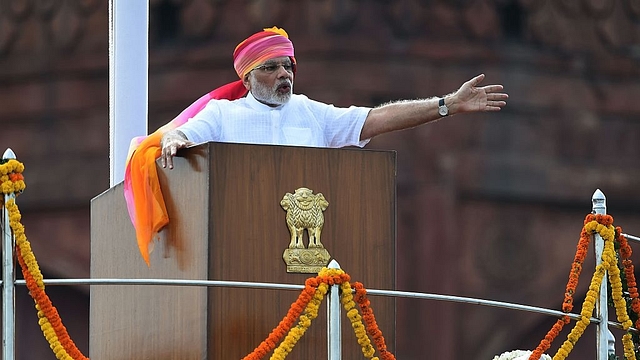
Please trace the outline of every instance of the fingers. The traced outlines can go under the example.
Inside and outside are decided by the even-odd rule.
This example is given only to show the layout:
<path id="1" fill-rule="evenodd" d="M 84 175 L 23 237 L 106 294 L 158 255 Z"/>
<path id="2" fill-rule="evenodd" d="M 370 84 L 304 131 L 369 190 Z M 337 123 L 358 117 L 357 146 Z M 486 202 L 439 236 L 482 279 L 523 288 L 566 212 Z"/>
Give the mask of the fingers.
<path id="1" fill-rule="evenodd" d="M 169 169 L 173 169 L 173 157 L 176 156 L 178 150 L 195 144 L 193 142 L 189 141 L 183 133 L 177 130 L 173 130 L 164 134 L 161 140 L 161 164 L 163 168 L 169 167 Z"/>
<path id="2" fill-rule="evenodd" d="M 506 106 L 506 102 L 504 101 L 488 101 L 486 106 L 489 107 L 502 107 Z"/>
<path id="3" fill-rule="evenodd" d="M 487 99 L 490 100 L 507 100 L 508 98 L 508 94 L 504 93 L 486 93 Z"/>
<path id="4" fill-rule="evenodd" d="M 498 93 L 492 91 L 499 91 L 503 89 L 503 85 L 493 85 L 484 87 L 487 99 L 487 103 L 485 107 L 485 111 L 499 111 L 502 107 L 506 106 L 506 101 L 508 98 L 508 94 L 504 93 Z"/>
<path id="5" fill-rule="evenodd" d="M 499 91 L 502 91 L 504 87 L 501 85 L 488 85 L 481 88 L 487 93 L 495 93 Z"/>
<path id="6" fill-rule="evenodd" d="M 487 101 L 487 103 L 485 107 L 485 111 L 497 111 L 501 110 L 502 107 L 506 106 L 506 102 L 504 101 Z"/>
<path id="7" fill-rule="evenodd" d="M 173 157 L 175 154 L 174 152 L 173 156 L 171 150 L 171 145 L 169 144 L 164 144 L 161 151 L 161 164 L 163 168 L 166 168 L 168 165 L 171 170 L 173 167 Z"/>
<path id="8" fill-rule="evenodd" d="M 170 168 L 168 169 L 173 169 L 173 157 L 176 155 L 177 151 L 177 146 L 172 144 L 170 145 L 169 145 L 166 158 L 167 160 L 167 166 Z"/>
<path id="9" fill-rule="evenodd" d="M 481 74 L 475 77 L 468 81 L 472 87 L 474 87 L 484 80 L 485 76 L 485 74 Z"/>
<path id="10" fill-rule="evenodd" d="M 172 140 L 166 142 L 163 146 L 161 153 L 161 164 L 164 168 L 169 167 L 169 169 L 173 169 L 173 157 L 176 156 L 178 150 L 185 147 L 189 145 L 190 142 L 188 142 L 177 140 Z"/>
<path id="11" fill-rule="evenodd" d="M 457 97 L 459 101 L 458 110 L 460 112 L 491 111 L 499 111 L 502 107 L 506 106 L 506 101 L 509 96 L 503 92 L 504 86 L 498 84 L 482 86 L 476 86 L 485 79 L 485 74 L 481 74 L 464 83 L 456 93 Z"/>

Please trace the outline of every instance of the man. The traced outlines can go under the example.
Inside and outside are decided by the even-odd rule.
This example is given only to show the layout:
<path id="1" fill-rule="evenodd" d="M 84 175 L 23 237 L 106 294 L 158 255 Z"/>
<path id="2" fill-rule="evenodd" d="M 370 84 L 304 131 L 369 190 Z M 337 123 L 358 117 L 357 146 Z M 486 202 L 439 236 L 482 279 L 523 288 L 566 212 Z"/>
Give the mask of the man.
<path id="1" fill-rule="evenodd" d="M 497 111 L 506 105 L 507 94 L 501 93 L 502 85 L 477 86 L 484 79 L 484 75 L 480 75 L 466 82 L 455 92 L 440 99 L 436 98 L 389 103 L 372 109 L 360 107 L 338 108 L 311 100 L 305 96 L 293 94 L 293 87 L 296 64 L 292 44 L 287 35 L 282 29 L 272 28 L 256 34 L 239 44 L 234 53 L 234 66 L 241 80 L 235 84 L 243 86 L 239 92 L 249 92 L 245 97 L 232 101 L 211 101 L 200 112 L 179 128 L 165 133 L 161 142 L 162 149 L 161 162 L 163 167 L 173 168 L 173 157 L 179 149 L 198 143 L 210 141 L 327 147 L 365 146 L 371 138 L 387 132 L 414 127 L 453 114 L 478 111 Z"/>
<path id="2" fill-rule="evenodd" d="M 374 108 L 359 107 L 339 108 L 312 100 L 303 95 L 293 94 L 293 85 L 297 65 L 292 44 L 284 30 L 274 27 L 254 34 L 239 44 L 234 51 L 234 67 L 240 79 L 216 89 L 197 100 L 169 123 L 145 139 L 134 139 L 125 171 L 124 191 L 130 216 L 135 228 L 139 247 L 145 261 L 149 264 L 148 247 L 156 233 L 169 222 L 155 167 L 155 160 L 160 157 L 162 166 L 173 168 L 173 158 L 179 149 L 198 143 L 209 141 L 325 147 L 365 146 L 371 138 L 387 132 L 414 127 L 453 114 L 477 111 L 497 111 L 506 105 L 507 94 L 501 93 L 502 85 L 478 86 L 485 76 L 480 75 L 464 83 L 456 92 L 441 98 L 394 102 Z"/>

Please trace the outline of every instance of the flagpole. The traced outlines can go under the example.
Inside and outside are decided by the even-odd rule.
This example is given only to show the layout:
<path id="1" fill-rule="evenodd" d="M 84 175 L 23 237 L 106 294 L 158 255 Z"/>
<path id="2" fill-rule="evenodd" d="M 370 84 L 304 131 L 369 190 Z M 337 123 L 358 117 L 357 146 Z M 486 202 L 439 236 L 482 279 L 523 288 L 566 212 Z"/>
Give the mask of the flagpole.
<path id="1" fill-rule="evenodd" d="M 112 187 L 123 180 L 125 163 L 131 138 L 148 134 L 148 50 L 149 6 L 148 0 L 109 0 L 109 113 L 110 135 L 110 186 Z"/>

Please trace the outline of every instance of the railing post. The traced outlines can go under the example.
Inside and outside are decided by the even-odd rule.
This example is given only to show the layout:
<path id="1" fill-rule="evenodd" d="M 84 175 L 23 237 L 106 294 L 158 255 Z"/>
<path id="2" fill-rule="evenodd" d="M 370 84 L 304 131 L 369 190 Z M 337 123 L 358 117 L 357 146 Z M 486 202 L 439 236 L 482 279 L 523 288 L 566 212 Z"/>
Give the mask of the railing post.
<path id="1" fill-rule="evenodd" d="M 2 208 L 2 227 L 3 231 L 2 250 L 2 271 L 3 275 L 2 280 L 3 289 L 2 308 L 2 338 L 3 349 L 2 351 L 4 360 L 11 360 L 15 359 L 15 296 L 14 249 L 14 240 L 12 232 L 10 228 L 9 215 L 5 205 Z M 3 155 L 4 160 L 17 158 L 11 149 L 7 149 Z M 4 205 L 8 201 L 15 198 L 14 194 L 4 195 Z"/>
<path id="2" fill-rule="evenodd" d="M 597 352 L 597 360 L 608 360 L 609 343 L 610 333 L 607 324 L 608 321 L 607 288 L 608 279 L 606 271 L 601 284 L 599 297 L 596 303 L 596 312 L 595 317 L 601 320 L 597 326 L 596 338 Z M 592 213 L 606 215 L 606 197 L 600 189 L 597 189 L 592 196 Z M 596 262 L 596 266 L 602 262 L 602 255 L 604 248 L 604 241 L 598 233 L 594 233 L 594 242 Z"/>
<path id="3" fill-rule="evenodd" d="M 341 343 L 341 318 L 340 316 L 341 312 L 340 295 L 339 293 L 340 289 L 339 285 L 332 285 L 329 289 L 327 305 L 327 320 L 328 322 L 327 327 L 328 335 L 327 333 L 328 345 L 328 360 L 341 360 L 341 352 L 342 348 Z M 327 267 L 331 269 L 340 269 L 339 264 L 333 259 Z"/>

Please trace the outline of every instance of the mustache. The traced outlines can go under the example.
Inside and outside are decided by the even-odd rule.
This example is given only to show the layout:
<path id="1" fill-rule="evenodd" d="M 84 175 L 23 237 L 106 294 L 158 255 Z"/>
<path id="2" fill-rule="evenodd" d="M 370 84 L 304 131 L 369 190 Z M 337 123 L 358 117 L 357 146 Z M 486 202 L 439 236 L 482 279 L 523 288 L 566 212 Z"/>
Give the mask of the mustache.
<path id="1" fill-rule="evenodd" d="M 288 86 L 291 87 L 292 85 L 292 81 L 289 79 L 282 79 L 282 80 L 277 83 L 276 83 L 275 87 L 276 89 L 284 86 Z"/>

